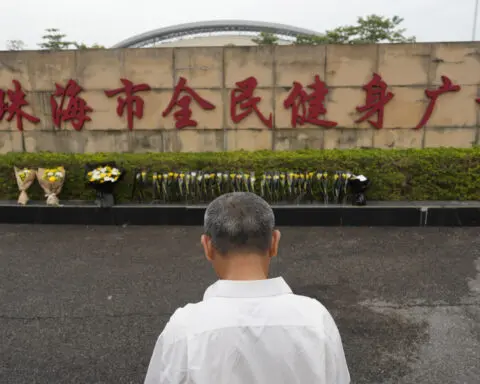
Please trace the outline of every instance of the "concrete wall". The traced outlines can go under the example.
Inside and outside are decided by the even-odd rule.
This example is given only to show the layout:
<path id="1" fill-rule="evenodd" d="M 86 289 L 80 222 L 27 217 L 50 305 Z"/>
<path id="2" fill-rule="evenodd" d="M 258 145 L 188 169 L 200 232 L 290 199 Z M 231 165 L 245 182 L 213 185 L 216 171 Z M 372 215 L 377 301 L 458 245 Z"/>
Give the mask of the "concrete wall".
<path id="1" fill-rule="evenodd" d="M 8 123 L 8 112 L 3 114 L 0 124 L 0 153 L 19 151 L 95 152 L 206 151 L 271 149 L 280 150 L 371 147 L 380 148 L 414 148 L 448 146 L 469 147 L 479 143 L 479 107 L 477 103 L 480 81 L 480 44 L 468 43 L 448 44 L 377 45 L 367 46 L 317 46 L 174 48 L 48 52 L 0 52 L 0 88 L 5 92 L 13 87 L 12 80 L 19 80 L 25 92 L 28 105 L 23 110 L 41 119 L 38 125 L 25 121 L 23 133 L 18 130 L 14 119 Z M 306 86 L 313 82 L 315 74 L 325 81 L 329 90 L 325 104 L 328 120 L 339 122 L 337 127 L 327 129 L 308 124 L 291 128 L 291 111 L 282 105 L 295 80 Z M 55 128 L 52 122 L 50 100 L 56 83 L 65 86 L 69 79 L 75 79 L 85 90 L 80 94 L 94 110 L 90 115 L 91 119 L 81 131 L 74 130 L 70 123 L 63 123 L 61 129 Z M 173 113 L 164 118 L 161 113 L 169 103 L 175 85 L 180 77 L 185 77 L 189 85 L 202 97 L 217 106 L 213 111 L 203 111 L 192 101 L 193 118 L 198 121 L 198 128 L 176 129 Z M 259 80 L 255 96 L 263 97 L 258 107 L 266 115 L 273 113 L 273 129 L 266 128 L 254 113 L 237 125 L 230 119 L 230 94 L 236 83 L 254 75 Z M 361 88 L 370 81 L 374 72 L 381 76 L 395 96 L 386 106 L 383 129 L 375 129 L 367 121 L 357 124 L 353 122 L 363 115 L 356 112 L 356 107 L 365 104 L 366 92 Z M 104 91 L 121 87 L 120 78 L 127 78 L 136 84 L 147 83 L 153 90 L 139 93 L 145 103 L 144 117 L 136 120 L 134 130 L 128 131 L 126 117 L 116 116 L 117 99 L 105 97 Z M 424 93 L 426 89 L 436 89 L 441 83 L 441 76 L 448 76 L 453 83 L 461 86 L 461 90 L 440 95 L 427 127 L 415 130 L 427 107 L 429 100 Z"/>

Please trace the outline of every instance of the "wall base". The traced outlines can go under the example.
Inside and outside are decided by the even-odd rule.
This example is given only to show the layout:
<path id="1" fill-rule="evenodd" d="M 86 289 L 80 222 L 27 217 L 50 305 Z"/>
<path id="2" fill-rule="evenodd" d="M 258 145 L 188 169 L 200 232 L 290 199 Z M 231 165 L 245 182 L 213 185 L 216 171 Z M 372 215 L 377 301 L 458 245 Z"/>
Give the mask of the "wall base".
<path id="1" fill-rule="evenodd" d="M 277 205 L 273 206 L 278 226 L 437 226 L 480 226 L 480 202 L 413 202 L 409 203 L 395 202 L 372 202 L 366 207 L 356 207 L 345 205 Z M 110 208 L 100 208 L 90 203 L 69 202 L 60 207 L 48 207 L 44 204 L 33 202 L 26 206 L 18 206 L 15 202 L 5 201 L 0 203 L 0 223 L 19 224 L 48 224 L 103 225 L 163 225 L 196 226 L 202 225 L 206 205 L 179 205 L 133 204 L 118 205 Z"/>

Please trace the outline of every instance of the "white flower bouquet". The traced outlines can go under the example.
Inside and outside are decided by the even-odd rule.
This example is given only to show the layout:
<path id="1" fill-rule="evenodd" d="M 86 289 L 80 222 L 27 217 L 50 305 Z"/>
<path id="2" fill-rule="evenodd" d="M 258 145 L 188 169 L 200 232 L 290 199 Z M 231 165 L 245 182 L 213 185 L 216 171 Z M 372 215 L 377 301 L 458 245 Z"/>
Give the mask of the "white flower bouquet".
<path id="1" fill-rule="evenodd" d="M 113 194 L 115 185 L 123 178 L 125 171 L 113 162 L 112 163 L 100 164 L 86 164 L 86 174 L 85 176 L 87 184 L 96 190 L 97 197 L 95 202 L 98 206 L 105 207 L 113 206 L 115 202 Z"/>
<path id="2" fill-rule="evenodd" d="M 88 179 L 89 183 L 98 185 L 111 183 L 112 184 L 118 181 L 121 175 L 121 171 L 117 168 L 109 166 L 105 166 L 103 167 L 99 167 L 92 170 L 88 173 Z"/>

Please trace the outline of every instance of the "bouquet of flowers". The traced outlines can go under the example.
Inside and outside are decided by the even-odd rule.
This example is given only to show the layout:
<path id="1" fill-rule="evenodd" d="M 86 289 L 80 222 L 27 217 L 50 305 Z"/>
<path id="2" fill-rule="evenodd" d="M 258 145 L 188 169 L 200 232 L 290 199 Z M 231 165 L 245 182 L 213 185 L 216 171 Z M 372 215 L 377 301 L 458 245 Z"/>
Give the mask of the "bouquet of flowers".
<path id="1" fill-rule="evenodd" d="M 54 206 L 58 206 L 59 204 L 58 196 L 62 189 L 65 179 L 65 170 L 63 166 L 53 168 L 39 168 L 37 172 L 37 178 L 41 187 L 45 191 L 46 201 L 47 205 Z"/>
<path id="2" fill-rule="evenodd" d="M 316 176 L 315 174 L 316 182 L 319 186 L 319 189 L 321 193 L 323 198 L 324 204 L 328 204 L 329 200 L 329 195 L 328 190 L 329 192 L 329 187 L 328 172 L 326 171 L 317 171 Z"/>
<path id="3" fill-rule="evenodd" d="M 366 198 L 365 193 L 370 185 L 370 180 L 363 175 L 352 175 L 349 180 L 349 184 L 353 194 L 352 205 L 362 206 L 366 205 Z"/>
<path id="4" fill-rule="evenodd" d="M 145 190 L 148 184 L 147 175 L 147 170 L 141 169 L 136 169 L 134 173 L 134 177 L 132 191 L 132 201 L 135 197 L 136 194 L 138 199 L 139 202 L 143 202 L 145 199 Z"/>
<path id="5" fill-rule="evenodd" d="M 171 171 L 167 171 L 158 174 L 156 179 L 158 196 L 161 196 L 164 202 L 171 201 L 175 201 L 177 194 L 177 189 L 179 174 L 176 172 Z M 154 183 L 155 181 L 155 174 L 154 176 Z"/>
<path id="6" fill-rule="evenodd" d="M 314 176 L 315 172 L 306 172 L 305 175 L 305 197 L 312 203 L 313 203 L 315 199 L 314 192 Z"/>
<path id="7" fill-rule="evenodd" d="M 351 172 L 341 171 L 337 171 L 334 176 L 333 189 L 334 203 L 341 203 L 345 204 L 347 202 L 348 192 L 349 180 L 352 176 Z"/>
<path id="8" fill-rule="evenodd" d="M 96 190 L 97 197 L 95 201 L 96 204 L 101 207 L 110 207 L 114 205 L 115 201 L 113 194 L 115 185 L 123 178 L 125 172 L 113 162 L 102 164 L 87 164 L 85 168 L 85 176 L 87 184 Z"/>
<path id="9" fill-rule="evenodd" d="M 21 169 L 14 167 L 15 176 L 20 193 L 18 200 L 18 204 L 26 205 L 29 200 L 29 198 L 26 192 L 33 183 L 36 177 L 36 171 L 33 169 L 25 168 Z"/>

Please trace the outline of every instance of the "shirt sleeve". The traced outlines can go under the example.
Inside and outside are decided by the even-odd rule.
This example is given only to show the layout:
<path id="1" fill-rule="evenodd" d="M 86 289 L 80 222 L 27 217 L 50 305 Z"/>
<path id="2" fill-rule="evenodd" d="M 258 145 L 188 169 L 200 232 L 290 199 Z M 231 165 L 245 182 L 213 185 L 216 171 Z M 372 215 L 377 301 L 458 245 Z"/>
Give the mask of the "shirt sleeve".
<path id="1" fill-rule="evenodd" d="M 180 327 L 175 322 L 173 315 L 172 318 L 166 326 L 164 330 L 157 340 L 148 368 L 144 384 L 180 384 L 187 382 L 187 352 L 186 339 Z"/>
<path id="2" fill-rule="evenodd" d="M 338 329 L 332 316 L 327 312 L 324 317 L 324 328 L 328 343 L 326 349 L 327 357 L 326 355 L 327 366 L 329 366 L 328 372 L 330 377 L 326 378 L 328 383 L 341 384 L 350 384 L 351 380 L 343 347 L 341 337 Z"/>

